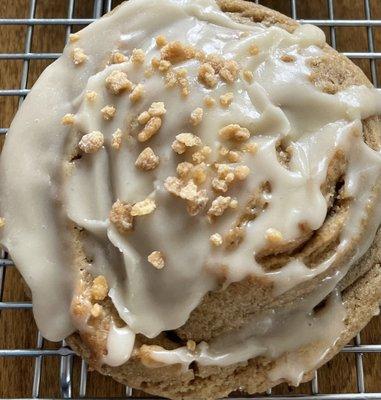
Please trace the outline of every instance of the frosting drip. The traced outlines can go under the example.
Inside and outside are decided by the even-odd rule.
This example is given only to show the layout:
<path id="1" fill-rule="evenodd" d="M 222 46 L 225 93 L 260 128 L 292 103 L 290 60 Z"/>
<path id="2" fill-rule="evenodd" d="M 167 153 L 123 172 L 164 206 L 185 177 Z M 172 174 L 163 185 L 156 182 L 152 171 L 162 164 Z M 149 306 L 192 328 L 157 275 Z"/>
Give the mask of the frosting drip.
<path id="1" fill-rule="evenodd" d="M 81 31 L 76 42 L 67 46 L 62 57 L 44 72 L 13 121 L 0 162 L 1 210 L 8 224 L 3 229 L 1 241 L 11 254 L 32 291 L 35 317 L 43 335 L 52 340 L 62 339 L 75 330 L 69 310 L 78 274 L 66 249 L 70 239 L 69 220 L 85 230 L 84 250 L 89 260 L 88 271 L 93 275 L 105 275 L 110 289 L 108 293 L 127 328 L 111 327 L 104 361 L 113 367 L 124 363 L 132 352 L 134 335 L 140 333 L 150 338 L 183 325 L 208 291 L 216 289 L 222 265 L 227 285 L 249 276 L 264 277 L 274 284 L 274 295 L 278 296 L 328 270 L 336 260 L 335 255 L 311 269 L 300 260 L 293 260 L 278 270 L 267 271 L 257 259 L 273 239 L 292 244 L 301 236 L 301 224 L 312 231 L 319 229 L 326 220 L 328 205 L 321 188 L 326 180 L 329 163 L 339 150 L 347 161 L 344 191 L 352 199 L 349 212 L 351 223 L 344 229 L 337 253 L 347 250 L 361 230 L 373 189 L 379 180 L 381 169 L 380 154 L 364 144 L 361 119 L 380 113 L 380 94 L 374 90 L 359 85 L 330 96 L 317 90 L 310 81 L 309 59 L 322 54 L 324 35 L 319 29 L 308 25 L 298 27 L 292 34 L 278 27 L 237 23 L 220 11 L 213 0 L 131 0 L 116 11 Z M 256 316 L 251 323 L 232 334 L 199 344 L 195 354 L 184 348 L 171 351 L 155 351 L 152 358 L 165 364 L 198 362 L 203 365 L 227 365 L 260 355 L 275 357 L 315 340 L 321 343 L 309 363 L 314 366 L 340 335 L 344 312 L 334 295 L 327 310 L 319 315 L 312 314 L 313 309 L 329 292 L 322 297 L 313 295 L 290 311 Z M 169 193 L 165 185 L 167 177 L 176 175 L 176 165 L 188 158 L 173 151 L 171 145 L 179 133 L 190 132 L 200 138 L 210 153 L 205 163 L 209 169 L 220 162 L 221 148 L 227 144 L 217 133 L 230 124 L 239 124 L 251 133 L 246 145 L 251 145 L 255 152 L 243 151 L 237 160 L 229 163 L 229 168 L 245 167 L 250 171 L 246 179 L 231 185 L 227 194 L 236 204 L 210 223 L 203 212 L 195 217 L 188 214 L 183 201 Z M 218 80 L 212 89 L 198 80 L 200 62 L 192 57 L 174 65 L 173 72 L 180 74 L 185 67 L 190 95 L 184 96 L 178 87 L 166 88 L 162 73 L 146 73 L 152 59 L 161 55 L 154 39 L 163 34 L 169 42 L 177 40 L 207 54 L 213 54 L 238 63 L 241 72 L 233 83 Z M 215 234 L 226 235 L 243 213 L 254 192 L 264 183 L 271 187 L 265 195 L 266 208 L 244 225 L 244 234 L 238 248 L 233 251 L 211 245 L 209 238 Z M 110 219 L 110 211 L 117 199 L 133 204 L 149 199 L 157 204 L 154 211 L 138 218 L 132 233 L 122 234 Z M 162 116 L 160 130 L 146 143 L 139 143 L 132 129 L 137 126 L 136 117 L 148 109 L 153 102 L 163 102 L 167 112 Z M 68 139 L 100 131 L 105 139 L 94 154 L 85 152 L 71 162 L 69 174 L 62 177 L 63 159 L 67 159 Z M 132 83 L 145 85 L 141 101 L 134 102 L 128 94 L 114 95 L 104 82 L 115 72 L 125 72 Z M 138 156 L 148 144 L 161 161 L 151 171 L 141 171 L 135 165 Z M 154 269 L 146 257 L 157 250 L 164 255 L 165 268 Z M 198 106 L 203 108 L 202 120 L 196 127 L 189 124 L 189 117 Z M 107 63 L 115 49 L 131 58 L 116 64 Z M 125 137 L 118 151 L 111 144 L 118 129 Z M 70 128 L 59 123 L 66 113 L 74 114 L 74 125 Z M 141 65 L 134 61 L 133 48 L 142 48 L 145 59 Z M 297 324 L 305 333 L 302 342 L 296 341 L 291 331 Z M 290 156 L 286 166 L 279 158 L 279 144 L 286 148 Z M 203 185 L 210 201 L 216 197 L 211 188 L 211 177 Z M 220 96 L 232 95 L 231 105 L 220 105 Z M 364 253 L 371 243 L 363 243 L 352 262 Z M 378 213 L 368 238 L 372 239 L 380 219 Z M 205 106 L 206 96 L 211 96 L 217 104 Z M 274 381 L 285 372 L 279 369 L 274 372 Z M 31 208 L 24 208 L 25 199 L 29 200 Z M 97 94 L 89 101 L 89 93 Z M 239 337 L 238 344 L 230 336 Z"/>

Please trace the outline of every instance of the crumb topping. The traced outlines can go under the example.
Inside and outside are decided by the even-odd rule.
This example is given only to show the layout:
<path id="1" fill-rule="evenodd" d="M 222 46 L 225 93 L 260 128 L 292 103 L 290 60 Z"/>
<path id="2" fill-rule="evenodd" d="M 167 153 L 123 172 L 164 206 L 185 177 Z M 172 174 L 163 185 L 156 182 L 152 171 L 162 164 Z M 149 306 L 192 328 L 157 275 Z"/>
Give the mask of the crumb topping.
<path id="1" fill-rule="evenodd" d="M 162 252 L 158 251 L 153 251 L 152 253 L 148 255 L 147 259 L 149 263 L 153 265 L 156 269 L 160 269 L 164 268 L 165 264 L 165 260 L 163 255 Z"/>
<path id="2" fill-rule="evenodd" d="M 96 152 L 103 146 L 104 142 L 104 137 L 102 133 L 98 131 L 94 131 L 84 135 L 81 139 L 79 143 L 79 147 L 83 152 L 88 153 L 94 153 Z"/>
<path id="3" fill-rule="evenodd" d="M 142 216 L 150 214 L 156 209 L 156 205 L 155 201 L 149 198 L 148 198 L 144 200 L 136 203 L 132 206 L 131 213 L 132 216 Z"/>
<path id="4" fill-rule="evenodd" d="M 193 58 L 195 53 L 194 49 L 190 46 L 187 46 L 178 41 L 168 42 L 164 47 L 161 48 L 161 58 L 169 61 L 173 64 L 177 63 Z"/>
<path id="5" fill-rule="evenodd" d="M 198 125 L 202 122 L 203 114 L 203 109 L 199 107 L 198 107 L 192 111 L 190 118 L 190 122 L 193 126 L 197 126 Z"/>
<path id="6" fill-rule="evenodd" d="M 159 164 L 159 158 L 150 147 L 147 147 L 140 153 L 135 163 L 135 166 L 145 171 L 149 171 L 155 169 Z"/>
<path id="7" fill-rule="evenodd" d="M 1 217 L 0 217 L 0 228 L 3 228 L 5 225 L 5 221 L 6 223 L 5 218 Z"/>
<path id="8" fill-rule="evenodd" d="M 118 199 L 112 206 L 109 216 L 110 221 L 114 224 L 118 231 L 123 234 L 128 232 L 132 230 L 133 226 L 133 216 L 131 215 L 132 205 L 126 202 L 123 202 Z"/>
<path id="9" fill-rule="evenodd" d="M 117 70 L 115 70 L 111 72 L 111 73 L 106 79 L 106 88 L 113 94 L 117 95 L 124 91 L 131 91 L 133 87 L 133 85 L 131 81 L 127 78 L 127 74 L 125 72 Z"/>
<path id="10" fill-rule="evenodd" d="M 61 120 L 61 123 L 64 125 L 73 125 L 75 122 L 75 118 L 74 114 L 69 113 L 65 115 L 64 116 Z"/>
<path id="11" fill-rule="evenodd" d="M 188 147 L 192 147 L 201 145 L 201 139 L 197 136 L 191 133 L 181 133 L 177 135 L 176 134 L 176 138 L 171 147 L 178 154 L 183 154 L 186 150 Z"/>
<path id="12" fill-rule="evenodd" d="M 258 148 L 258 144 L 253 142 L 249 142 L 251 143 L 246 143 L 242 148 L 243 151 L 254 155 L 257 152 Z"/>
<path id="13" fill-rule="evenodd" d="M 144 85 L 139 83 L 139 84 L 135 86 L 133 90 L 129 96 L 130 100 L 134 103 L 140 101 L 144 94 Z"/>
<path id="14" fill-rule="evenodd" d="M 96 318 L 100 317 L 103 313 L 103 308 L 100 304 L 96 303 L 92 305 L 92 307 L 90 312 L 92 317 Z"/>
<path id="15" fill-rule="evenodd" d="M 110 120 L 114 117 L 116 113 L 116 109 L 114 106 L 110 105 L 107 105 L 101 109 L 101 112 L 104 120 Z"/>
<path id="16" fill-rule="evenodd" d="M 90 102 L 94 102 L 96 99 L 98 95 L 95 91 L 88 91 L 86 94 L 86 99 Z"/>
<path id="17" fill-rule="evenodd" d="M 91 288 L 91 294 L 93 299 L 97 301 L 100 301 L 105 299 L 108 293 L 108 285 L 106 279 L 103 275 L 99 275 L 93 280 Z"/>
<path id="18" fill-rule="evenodd" d="M 249 54 L 253 56 L 260 54 L 259 53 L 259 49 L 257 45 L 253 44 L 251 44 L 249 48 Z"/>
<path id="19" fill-rule="evenodd" d="M 166 112 L 165 106 L 163 102 L 153 102 L 149 108 L 148 111 L 149 115 L 153 117 L 159 117 L 165 114 Z"/>
<path id="20" fill-rule="evenodd" d="M 221 216 L 230 206 L 232 199 L 230 196 L 219 196 L 215 199 L 214 199 L 207 213 L 209 217 L 216 216 Z"/>
<path id="21" fill-rule="evenodd" d="M 220 96 L 220 102 L 221 106 L 226 107 L 224 108 L 229 107 L 233 100 L 233 93 L 231 92 L 229 92 L 225 94 Z"/>
<path id="22" fill-rule="evenodd" d="M 112 138 L 111 145 L 113 149 L 118 150 L 120 149 L 122 142 L 122 137 L 123 137 L 121 129 L 118 128 L 112 135 Z"/>
<path id="23" fill-rule="evenodd" d="M 219 233 L 215 233 L 210 236 L 210 243 L 217 247 L 222 245 L 223 241 L 222 237 Z"/>
<path id="24" fill-rule="evenodd" d="M 217 84 L 217 77 L 214 69 L 210 63 L 204 63 L 199 67 L 198 72 L 198 78 L 206 87 L 211 88 L 215 87 Z"/>
<path id="25" fill-rule="evenodd" d="M 110 61 L 113 64 L 119 64 L 128 61 L 128 59 L 123 53 L 116 51 L 117 52 L 113 52 L 111 56 Z"/>
<path id="26" fill-rule="evenodd" d="M 239 165 L 241 166 L 237 166 L 234 171 L 234 175 L 238 180 L 242 180 L 246 179 L 250 172 L 250 168 L 244 165 Z"/>
<path id="27" fill-rule="evenodd" d="M 141 49 L 133 49 L 131 57 L 131 62 L 135 64 L 143 64 L 145 60 L 145 54 L 143 50 Z"/>
<path id="28" fill-rule="evenodd" d="M 289 54 L 285 54 L 280 57 L 282 61 L 288 63 L 296 61 L 296 57 L 292 55 Z"/>
<path id="29" fill-rule="evenodd" d="M 213 107 L 215 104 L 216 103 L 214 99 L 210 96 L 205 96 L 204 99 L 204 105 L 208 107 L 209 108 Z"/>
<path id="30" fill-rule="evenodd" d="M 151 117 L 147 123 L 146 124 L 144 128 L 138 135 L 138 139 L 140 142 L 144 142 L 148 140 L 157 133 L 161 126 L 162 122 L 161 118 L 159 117 Z"/>
<path id="31" fill-rule="evenodd" d="M 196 342 L 192 340 L 188 340 L 186 346 L 189 351 L 194 352 L 196 349 Z"/>
<path id="32" fill-rule="evenodd" d="M 250 137 L 250 133 L 248 129 L 242 127 L 238 124 L 230 124 L 226 126 L 219 130 L 219 135 L 221 139 L 226 140 L 245 141 L 249 139 Z"/>
<path id="33" fill-rule="evenodd" d="M 138 120 L 137 118 L 139 124 L 144 125 L 148 122 L 151 117 L 151 115 L 147 112 L 149 111 L 144 111 L 138 116 Z"/>
<path id="34" fill-rule="evenodd" d="M 283 241 L 283 237 L 281 233 L 281 232 L 276 229 L 272 228 L 270 228 L 266 230 L 265 237 L 267 241 L 271 244 L 278 244 L 282 242 Z"/>
<path id="35" fill-rule="evenodd" d="M 167 44 L 167 40 L 165 36 L 163 35 L 158 35 L 156 38 L 156 45 L 160 48 L 166 45 Z"/>
<path id="36" fill-rule="evenodd" d="M 244 70 L 243 72 L 243 76 L 246 81 L 250 83 L 253 81 L 254 75 L 252 71 L 248 70 Z"/>
<path id="37" fill-rule="evenodd" d="M 75 34 L 70 34 L 69 37 L 69 41 L 70 43 L 74 43 L 78 41 L 80 39 L 80 35 L 77 33 L 73 33 Z"/>
<path id="38" fill-rule="evenodd" d="M 84 62 L 88 60 L 88 56 L 84 53 L 83 49 L 78 47 L 73 50 L 71 56 L 72 56 L 72 60 L 75 65 L 80 65 L 84 63 Z"/>
<path id="39" fill-rule="evenodd" d="M 237 62 L 233 60 L 227 60 L 223 65 L 223 66 L 219 72 L 221 78 L 228 83 L 232 83 L 237 79 L 239 71 L 239 66 Z"/>

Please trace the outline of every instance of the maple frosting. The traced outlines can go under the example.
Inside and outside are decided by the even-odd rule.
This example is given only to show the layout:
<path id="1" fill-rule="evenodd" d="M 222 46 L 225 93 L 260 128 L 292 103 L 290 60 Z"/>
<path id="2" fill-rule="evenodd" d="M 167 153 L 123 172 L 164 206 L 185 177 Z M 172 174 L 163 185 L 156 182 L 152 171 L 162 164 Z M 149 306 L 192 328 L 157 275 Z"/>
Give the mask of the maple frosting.
<path id="1" fill-rule="evenodd" d="M 327 271 L 336 258 L 363 235 L 352 264 L 368 249 L 380 221 L 380 210 L 372 210 L 373 219 L 363 234 L 363 223 L 369 212 L 381 171 L 381 155 L 364 143 L 362 120 L 380 113 L 381 98 L 376 89 L 354 85 L 333 95 L 321 92 L 311 81 L 310 60 L 322 54 L 325 38 L 321 29 L 304 24 L 291 33 L 278 26 L 237 22 L 220 10 L 213 0 L 130 0 L 73 36 L 60 58 L 46 69 L 26 99 L 10 128 L 0 162 L 0 210 L 6 222 L 0 238 L 32 290 L 34 315 L 40 330 L 46 338 L 59 341 L 77 329 L 87 329 L 71 316 L 70 307 L 80 279 L 70 247 L 72 223 L 86 232 L 82 244 L 88 260 L 87 272 L 106 278 L 107 292 L 126 327 L 111 326 L 104 361 L 113 367 L 126 362 L 132 353 L 135 333 L 152 339 L 162 332 L 182 327 L 207 292 L 218 289 L 223 268 L 225 287 L 250 275 L 272 282 L 275 297 Z M 150 356 L 159 363 L 188 365 L 195 360 L 202 365 L 228 365 L 260 355 L 275 357 L 316 340 L 321 344 L 309 362 L 314 366 L 342 332 L 345 312 L 335 288 L 347 270 L 330 277 L 307 298 L 296 302 L 292 309 L 261 312 L 238 330 L 199 344 L 194 350 L 182 347 L 176 350 L 155 349 Z M 347 220 L 335 254 L 312 268 L 297 259 L 271 272 L 264 268 L 256 255 L 295 241 L 302 235 L 301 226 L 315 232 L 326 220 L 328 203 L 322 191 L 330 161 L 339 151 L 347 161 L 343 194 L 351 199 Z M 256 190 L 267 187 L 263 194 L 266 207 L 234 230 Z M 326 311 L 315 315 L 312 309 L 331 293 Z M 280 143 L 290 158 L 285 163 L 279 156 Z M 229 240 L 240 242 L 233 249 L 226 245 Z M 281 368 L 272 373 L 279 376 L 289 373 Z M 292 379 L 299 380 L 302 371 L 296 371 Z M 73 145 L 78 152 L 74 158 L 70 156 Z"/>

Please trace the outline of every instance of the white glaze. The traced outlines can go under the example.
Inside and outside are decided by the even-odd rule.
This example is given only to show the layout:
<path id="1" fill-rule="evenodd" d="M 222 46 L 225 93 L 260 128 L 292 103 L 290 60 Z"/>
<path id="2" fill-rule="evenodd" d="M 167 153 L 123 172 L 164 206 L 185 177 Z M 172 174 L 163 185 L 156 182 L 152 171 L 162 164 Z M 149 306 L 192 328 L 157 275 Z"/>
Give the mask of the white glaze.
<path id="1" fill-rule="evenodd" d="M 126 326 L 122 328 L 116 327 L 114 323 L 112 323 L 109 332 L 107 342 L 107 355 L 103 357 L 103 362 L 111 366 L 118 366 L 126 362 L 130 357 L 134 347 L 135 338 L 135 334 Z"/>
<path id="2" fill-rule="evenodd" d="M 69 310 L 77 275 L 67 250 L 67 218 L 87 230 L 89 236 L 84 243 L 86 252 L 93 261 L 88 271 L 105 275 L 110 287 L 109 293 L 121 317 L 130 327 L 120 331 L 114 326 L 109 334 L 107 364 L 118 365 L 129 358 L 133 333 L 154 337 L 163 331 L 181 327 L 205 294 L 216 287 L 216 275 L 212 272 L 222 264 L 227 265 L 228 282 L 238 281 L 250 274 L 274 281 L 274 296 L 279 295 L 327 270 L 335 260 L 335 255 L 312 270 L 296 259 L 278 271 L 266 273 L 253 256 L 265 246 L 265 233 L 268 228 L 278 229 L 286 241 L 298 238 L 300 221 L 317 230 L 323 223 L 327 212 L 327 204 L 319 189 L 325 179 L 329 161 L 336 150 L 341 149 L 350 161 L 344 187 L 354 198 L 350 211 L 351 223 L 346 226 L 338 251 L 344 251 L 356 237 L 366 212 L 372 188 L 379 179 L 381 168 L 380 155 L 363 143 L 361 119 L 380 113 L 380 94 L 366 87 L 352 87 L 335 95 L 320 93 L 309 81 L 308 58 L 321 54 L 324 34 L 313 26 L 300 26 L 292 35 L 279 27 L 265 27 L 260 24 L 243 25 L 233 21 L 219 10 L 212 0 L 130 0 L 111 15 L 105 17 L 81 31 L 79 41 L 67 47 L 63 56 L 43 73 L 12 123 L 0 162 L 0 182 L 3 189 L 0 198 L 1 215 L 8 221 L 2 233 L 2 243 L 10 252 L 33 293 L 34 313 L 40 329 L 48 339 L 60 340 L 75 330 Z M 193 130 L 212 150 L 211 163 L 216 159 L 219 145 L 217 131 L 228 123 L 237 123 L 249 128 L 258 147 L 257 155 L 245 155 L 243 162 L 253 171 L 244 184 L 234 186 L 228 194 L 237 198 L 240 207 L 221 216 L 212 226 L 203 216 L 191 217 L 186 214 L 184 204 L 166 192 L 162 184 L 166 177 L 173 175 L 180 158 L 169 147 L 177 133 Z M 147 63 L 158 54 L 154 39 L 159 34 L 235 60 L 244 68 L 254 72 L 254 81 L 251 85 L 240 77 L 232 86 L 220 82 L 212 93 L 196 80 L 198 64 L 194 59 L 183 63 L 191 79 L 191 94 L 185 101 L 176 89 L 164 89 L 160 74 L 144 79 L 143 68 L 137 68 L 129 62 L 109 66 L 104 64 L 112 51 L 118 48 L 129 56 L 134 47 L 145 50 Z M 163 101 L 167 109 L 160 132 L 148 143 L 161 158 L 160 167 L 151 172 L 139 172 L 133 164 L 143 147 L 132 140 L 115 153 L 110 147 L 111 134 L 118 128 L 126 130 L 126 121 L 146 109 L 154 101 Z M 224 233 L 228 230 L 255 188 L 264 181 L 271 181 L 272 189 L 267 210 L 247 225 L 245 239 L 237 251 L 229 252 L 211 247 L 207 238 L 214 232 Z M 71 176 L 63 182 L 60 176 L 67 137 L 71 129 L 60 124 L 61 117 L 68 112 L 76 114 L 75 129 L 85 133 L 98 129 L 105 135 L 105 145 L 97 154 L 85 155 L 75 162 Z M 207 362 L 213 343 L 200 345 L 199 363 L 224 365 L 247 360 L 251 356 L 265 354 L 271 357 L 297 348 L 295 341 L 283 347 L 270 335 L 267 341 L 257 337 L 258 324 L 254 324 L 248 336 L 256 339 Z M 149 194 L 159 205 L 154 213 L 139 219 L 133 234 L 125 238 L 109 223 L 108 216 L 112 203 L 118 198 L 134 203 L 145 199 Z M 114 68 L 126 71 L 133 82 L 144 82 L 147 94 L 139 104 L 132 105 L 127 95 L 112 97 L 103 86 L 105 79 Z M 234 92 L 234 101 L 228 110 L 217 106 L 204 110 L 204 119 L 198 127 L 192 129 L 187 122 L 192 109 L 201 106 L 204 95 L 211 94 L 216 98 L 228 91 Z M 308 310 L 287 315 L 277 314 L 276 332 L 280 319 L 286 324 L 285 333 L 290 331 L 291 322 L 304 326 L 313 307 L 320 301 L 313 298 Z M 318 331 L 323 332 L 328 325 L 332 327 L 323 347 L 332 346 L 340 332 L 341 315 L 326 311 L 335 324 L 330 325 L 322 314 Z M 277 160 L 275 146 L 280 137 L 287 140 L 294 151 L 288 171 Z M 166 256 L 166 267 L 158 271 L 147 263 L 147 255 L 159 248 Z M 189 351 L 181 349 L 159 355 L 170 363 L 177 360 L 189 365 Z M 380 220 L 378 211 L 364 242 L 354 260 L 361 256 L 370 245 Z M 70 54 L 77 45 L 90 57 L 80 68 L 73 65 Z M 118 113 L 113 120 L 105 122 L 99 110 L 107 104 L 114 104 Z M 93 89 L 99 94 L 94 104 L 85 101 L 85 92 Z M 259 56 L 249 56 L 248 49 L 254 42 L 260 49 Z M 281 60 L 283 53 L 295 56 L 295 62 L 286 63 Z M 321 349 L 309 364 L 315 364 L 325 350 Z M 125 350 L 118 358 L 115 351 L 121 343 Z"/>

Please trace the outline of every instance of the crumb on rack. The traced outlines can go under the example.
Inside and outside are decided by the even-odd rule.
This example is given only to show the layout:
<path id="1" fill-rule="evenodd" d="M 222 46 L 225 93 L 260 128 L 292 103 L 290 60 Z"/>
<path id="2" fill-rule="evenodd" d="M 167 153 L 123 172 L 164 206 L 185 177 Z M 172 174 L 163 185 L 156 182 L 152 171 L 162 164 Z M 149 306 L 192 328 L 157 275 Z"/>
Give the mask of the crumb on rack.
<path id="1" fill-rule="evenodd" d="M 139 84 L 135 86 L 133 90 L 130 94 L 129 97 L 132 102 L 135 103 L 139 101 L 140 101 L 144 94 L 144 85 L 139 83 Z"/>
<path id="2" fill-rule="evenodd" d="M 158 132 L 161 126 L 162 122 L 161 118 L 159 117 L 151 117 L 141 132 L 139 132 L 137 137 L 139 142 L 144 142 L 148 140 Z"/>
<path id="3" fill-rule="evenodd" d="M 132 205 L 126 202 L 123 202 L 118 199 L 112 206 L 109 216 L 110 221 L 112 222 L 120 233 L 125 233 L 131 231 L 133 227 L 133 217 L 131 214 Z"/>
<path id="4" fill-rule="evenodd" d="M 133 49 L 131 57 L 131 62 L 135 64 L 143 64 L 145 60 L 145 54 L 143 50 L 141 49 L 135 49 L 137 48 Z"/>
<path id="5" fill-rule="evenodd" d="M 221 106 L 225 107 L 225 108 L 229 107 L 233 100 L 233 93 L 231 92 L 229 92 L 225 94 L 220 96 L 220 98 L 219 98 Z"/>
<path id="6" fill-rule="evenodd" d="M 88 153 L 94 153 L 96 152 L 103 146 L 104 142 L 104 138 L 103 134 L 99 131 L 93 131 L 89 133 L 84 135 L 81 139 L 79 143 L 79 147 L 83 152 Z"/>
<path id="7" fill-rule="evenodd" d="M 88 60 L 88 57 L 84 52 L 82 48 L 76 47 L 78 48 L 74 48 L 71 54 L 73 63 L 76 65 L 80 65 L 84 63 L 84 62 Z"/>
<path id="8" fill-rule="evenodd" d="M 65 114 L 63 118 L 61 120 L 62 125 L 73 125 L 75 122 L 75 115 L 71 113 L 67 113 L 69 114 Z"/>
<path id="9" fill-rule="evenodd" d="M 108 293 L 108 285 L 106 279 L 103 275 L 99 275 L 93 280 L 91 288 L 91 294 L 93 299 L 97 301 L 99 301 L 104 300 Z"/>
<path id="10" fill-rule="evenodd" d="M 113 149 L 118 150 L 120 149 L 122 143 L 122 139 L 123 137 L 121 129 L 118 128 L 112 135 L 112 138 L 111 145 Z"/>
<path id="11" fill-rule="evenodd" d="M 101 113 L 103 117 L 104 120 L 110 120 L 114 117 L 116 113 L 116 109 L 114 106 L 110 105 L 107 105 L 101 109 Z"/>
<path id="12" fill-rule="evenodd" d="M 193 126 L 197 126 L 198 125 L 202 122 L 203 114 L 203 109 L 199 107 L 198 107 L 192 111 L 190 118 L 190 122 Z"/>
<path id="13" fill-rule="evenodd" d="M 69 37 L 69 41 L 70 43 L 74 43 L 78 41 L 80 39 L 80 35 L 77 33 L 72 33 L 74 34 L 70 34 Z"/>
<path id="14" fill-rule="evenodd" d="M 211 235 L 209 241 L 210 239 L 211 244 L 212 244 L 217 247 L 222 245 L 223 241 L 222 237 L 219 233 L 215 233 Z"/>
<path id="15" fill-rule="evenodd" d="M 131 91 L 133 87 L 133 85 L 131 81 L 127 78 L 127 74 L 125 72 L 117 70 L 113 70 L 110 74 L 106 79 L 106 87 L 111 93 L 116 95 L 119 94 L 124 91 Z"/>
<path id="16" fill-rule="evenodd" d="M 155 169 L 159 164 L 160 159 L 159 158 L 150 147 L 147 147 L 141 152 L 136 160 L 135 165 L 136 166 L 141 169 L 145 171 L 149 171 Z"/>
<path id="17" fill-rule="evenodd" d="M 162 252 L 158 251 L 153 251 L 153 252 L 149 254 L 147 258 L 148 262 L 152 265 L 157 269 L 161 269 L 164 268 L 165 264 L 165 260 L 163 255 Z"/>

